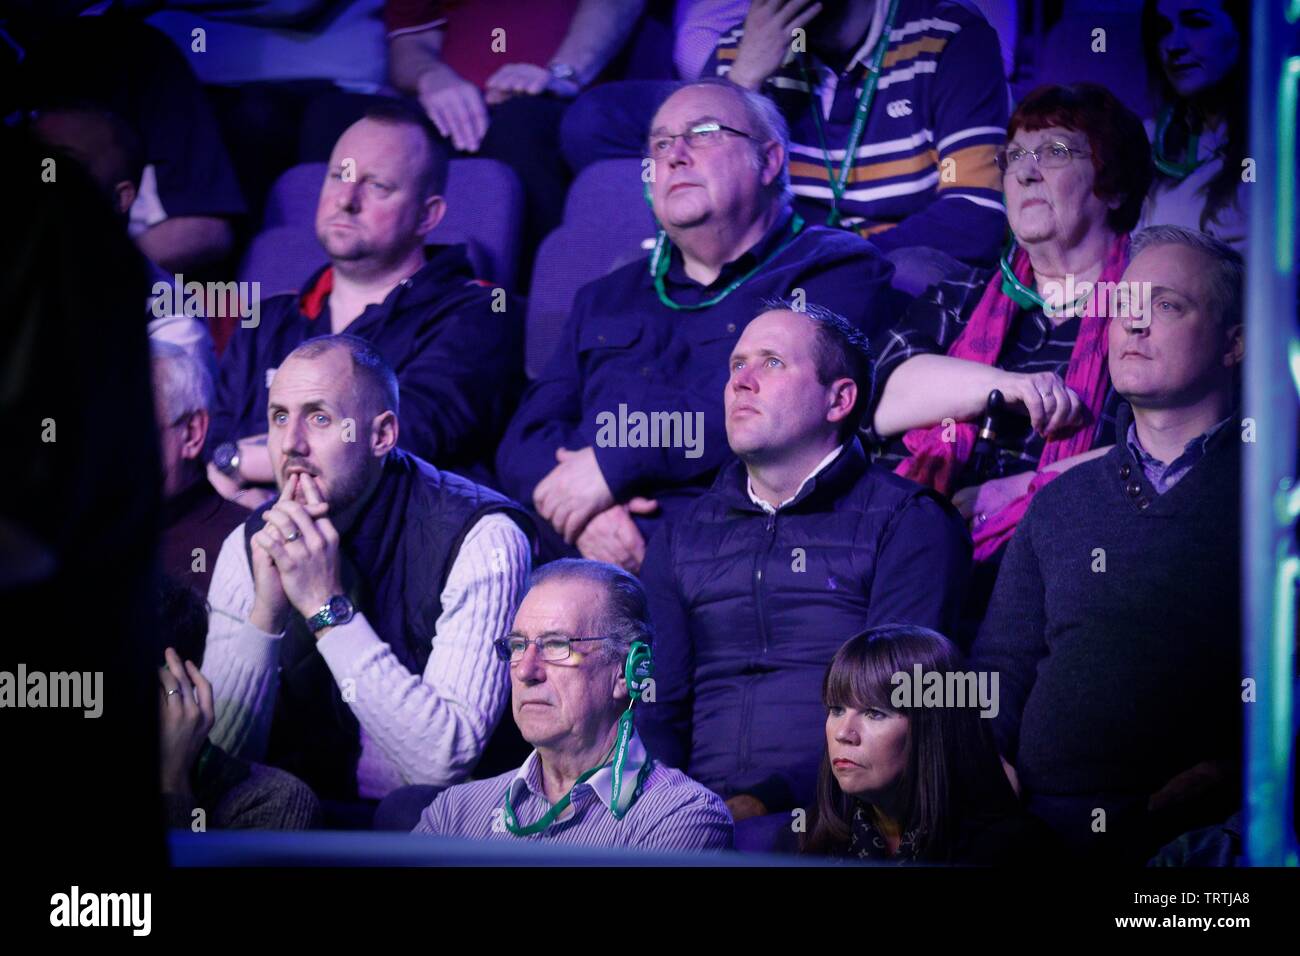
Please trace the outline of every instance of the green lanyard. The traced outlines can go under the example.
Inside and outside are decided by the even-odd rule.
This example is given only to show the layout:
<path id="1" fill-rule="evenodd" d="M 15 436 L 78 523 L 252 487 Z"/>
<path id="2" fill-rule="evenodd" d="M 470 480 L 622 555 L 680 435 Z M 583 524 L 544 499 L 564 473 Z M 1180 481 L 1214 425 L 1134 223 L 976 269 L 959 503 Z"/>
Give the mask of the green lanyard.
<path id="1" fill-rule="evenodd" d="M 1022 308 L 1040 308 L 1049 319 L 1061 316 L 1070 311 L 1077 313 L 1078 309 L 1091 293 L 1091 288 L 1086 291 L 1070 306 L 1062 306 L 1059 310 L 1049 305 L 1036 291 L 1022 282 L 1015 274 L 1011 264 L 1016 247 L 1015 241 L 1013 236 L 999 262 L 999 267 L 1002 277 L 1001 292 Z"/>
<path id="2" fill-rule="evenodd" d="M 864 131 L 877 88 L 882 64 L 889 45 L 890 37 L 898 6 L 898 0 L 892 0 L 877 46 L 868 65 L 868 73 L 856 107 L 843 162 L 837 175 L 833 169 L 823 125 L 820 102 L 815 86 L 802 60 L 800 65 L 805 80 L 809 86 L 813 116 L 828 175 L 828 181 L 832 194 L 832 207 L 825 224 L 835 228 L 841 217 L 839 204 L 845 190 L 856 156 L 856 151 Z"/>
<path id="3" fill-rule="evenodd" d="M 1173 115 L 1172 107 L 1164 107 L 1158 118 L 1152 145 L 1153 162 L 1159 171 L 1165 175 L 1178 180 L 1184 179 L 1202 165 L 1206 160 L 1198 160 L 1199 134 L 1195 132 L 1190 132 L 1184 157 L 1179 160 L 1170 159 L 1165 152 L 1164 140 Z"/>
<path id="4" fill-rule="evenodd" d="M 613 758 L 612 773 L 611 813 L 617 820 L 621 820 L 642 788 L 651 766 L 651 760 L 648 755 L 639 772 L 632 798 L 626 807 L 619 806 L 623 783 L 623 772 L 633 728 L 633 718 L 630 702 L 626 711 L 620 716 L 618 733 L 614 745 L 601 763 L 582 774 L 566 794 L 556 803 L 535 823 L 525 826 L 519 825 L 510 797 L 513 781 L 506 789 L 503 806 L 504 823 L 508 831 L 517 836 L 533 835 L 549 828 L 571 803 L 573 790 L 593 776 Z"/>
<path id="5" fill-rule="evenodd" d="M 650 270 L 654 278 L 654 285 L 660 301 L 669 308 L 681 311 L 692 311 L 707 308 L 717 304 L 768 264 L 793 243 L 806 223 L 801 216 L 796 213 L 792 217 L 790 237 L 777 249 L 747 273 L 734 281 L 719 293 L 707 300 L 696 304 L 680 304 L 675 302 L 668 296 L 664 280 L 670 265 L 670 242 L 665 231 L 660 230 L 650 262 Z"/>

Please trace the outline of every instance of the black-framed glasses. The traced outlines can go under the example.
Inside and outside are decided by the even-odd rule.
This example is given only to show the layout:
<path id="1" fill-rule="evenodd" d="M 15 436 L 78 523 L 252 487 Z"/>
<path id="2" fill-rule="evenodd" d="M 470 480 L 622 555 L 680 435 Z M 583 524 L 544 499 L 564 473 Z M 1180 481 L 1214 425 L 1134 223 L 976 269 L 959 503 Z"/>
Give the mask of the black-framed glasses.
<path id="1" fill-rule="evenodd" d="M 744 131 L 713 121 L 694 124 L 690 129 L 678 134 L 664 134 L 651 137 L 648 146 L 648 156 L 656 159 L 665 157 L 671 152 L 674 140 L 681 138 L 689 148 L 696 149 L 717 146 L 726 138 L 723 134 L 728 133 L 757 141 L 756 137 Z"/>
<path id="2" fill-rule="evenodd" d="M 566 661 L 570 656 L 572 643 L 599 641 L 607 640 L 607 636 L 583 637 L 570 637 L 563 635 L 549 634 L 539 638 L 528 638 L 516 635 L 508 635 L 492 642 L 497 654 L 504 661 L 515 663 L 522 661 L 530 644 L 536 644 L 543 660 L 551 662 Z"/>
<path id="3" fill-rule="evenodd" d="M 1031 150 L 1016 146 L 1002 148 L 997 151 L 995 158 L 998 168 L 1004 172 L 1023 161 L 1029 155 L 1040 168 L 1061 168 L 1077 156 L 1085 155 L 1087 151 L 1074 148 L 1060 142 L 1052 142 L 1041 146 L 1037 149 Z"/>

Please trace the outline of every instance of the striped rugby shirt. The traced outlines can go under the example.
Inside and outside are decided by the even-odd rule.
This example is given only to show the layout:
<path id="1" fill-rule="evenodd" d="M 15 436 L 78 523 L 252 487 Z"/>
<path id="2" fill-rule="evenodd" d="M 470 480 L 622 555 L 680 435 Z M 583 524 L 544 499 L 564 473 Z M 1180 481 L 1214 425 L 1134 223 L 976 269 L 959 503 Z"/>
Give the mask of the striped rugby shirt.
<path id="1" fill-rule="evenodd" d="M 929 245 L 973 265 L 995 262 L 1007 230 L 1000 175 L 994 153 L 1004 142 L 1010 104 L 996 34 L 983 18 L 953 0 L 900 0 L 871 110 L 841 202 L 841 225 L 868 237 L 883 250 Z M 831 166 L 838 175 L 875 43 L 872 33 L 841 72 L 811 53 L 789 53 L 784 64 L 764 83 L 763 90 L 779 107 L 790 127 L 790 177 L 798 208 L 810 222 L 825 223 L 831 200 L 830 177 L 812 109 L 818 103 Z M 724 32 L 702 75 L 727 76 L 743 39 L 743 24 Z M 877 6 L 881 18 L 888 3 Z"/>

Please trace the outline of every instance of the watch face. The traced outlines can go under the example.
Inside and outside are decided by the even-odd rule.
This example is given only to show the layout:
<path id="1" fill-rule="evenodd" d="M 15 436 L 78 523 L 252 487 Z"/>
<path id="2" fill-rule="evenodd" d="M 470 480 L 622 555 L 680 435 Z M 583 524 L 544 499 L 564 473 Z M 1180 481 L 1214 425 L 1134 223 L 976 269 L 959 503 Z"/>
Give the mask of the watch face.
<path id="1" fill-rule="evenodd" d="M 336 623 L 345 623 L 352 617 L 353 611 L 353 607 L 352 602 L 345 596 L 339 595 L 331 598 L 328 604 L 329 611 Z"/>
<path id="2" fill-rule="evenodd" d="M 232 443 L 224 443 L 215 450 L 213 460 L 219 470 L 226 471 L 230 468 L 232 462 L 237 452 L 237 446 Z"/>

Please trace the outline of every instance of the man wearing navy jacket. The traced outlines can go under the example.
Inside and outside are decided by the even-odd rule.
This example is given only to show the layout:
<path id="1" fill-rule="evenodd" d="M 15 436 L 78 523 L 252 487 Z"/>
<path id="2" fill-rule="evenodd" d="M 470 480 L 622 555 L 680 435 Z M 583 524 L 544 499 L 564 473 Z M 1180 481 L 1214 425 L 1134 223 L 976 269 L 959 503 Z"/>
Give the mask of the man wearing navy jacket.
<path id="1" fill-rule="evenodd" d="M 762 298 L 790 294 L 834 306 L 867 332 L 896 318 L 890 285 L 891 267 L 863 238 L 806 223 L 790 209 L 785 123 L 766 98 L 718 79 L 684 86 L 667 99 L 650 124 L 646 154 L 653 160 L 650 199 L 663 231 L 650 261 L 630 264 L 580 289 L 557 350 L 543 374 L 530 386 L 498 452 L 497 467 L 504 488 L 519 501 L 532 504 L 553 533 L 550 546 L 638 570 L 652 528 L 703 491 L 731 454 L 726 444 L 721 401 L 727 357 Z"/>
<path id="2" fill-rule="evenodd" d="M 870 626 L 913 623 L 951 634 L 970 571 L 971 542 L 960 518 L 946 499 L 869 462 L 856 434 L 872 394 L 873 364 L 867 340 L 842 317 L 817 305 L 775 300 L 750 323 L 731 354 L 725 396 L 727 439 L 738 458 L 722 468 L 712 488 L 666 525 L 651 542 L 643 574 L 656 627 L 656 695 L 637 719 L 649 752 L 724 796 L 735 819 L 811 807 L 826 739 L 821 683 L 833 655 L 845 640 Z"/>
<path id="3" fill-rule="evenodd" d="M 491 455 L 522 385 L 522 329 L 517 310 L 494 311 L 492 290 L 475 277 L 463 246 L 425 246 L 424 239 L 445 214 L 446 155 L 426 117 L 395 100 L 377 105 L 342 135 L 335 146 L 317 210 L 317 236 L 332 262 L 309 281 L 301 295 L 275 296 L 262 305 L 259 325 L 236 330 L 222 359 L 212 426 L 213 454 L 208 476 L 222 494 L 254 507 L 271 492 L 245 488 L 270 485 L 272 479 L 265 444 L 268 381 L 283 358 L 306 339 L 346 331 L 371 343 L 396 371 L 404 410 L 403 448 L 431 462 L 484 480 L 488 477 Z"/>

